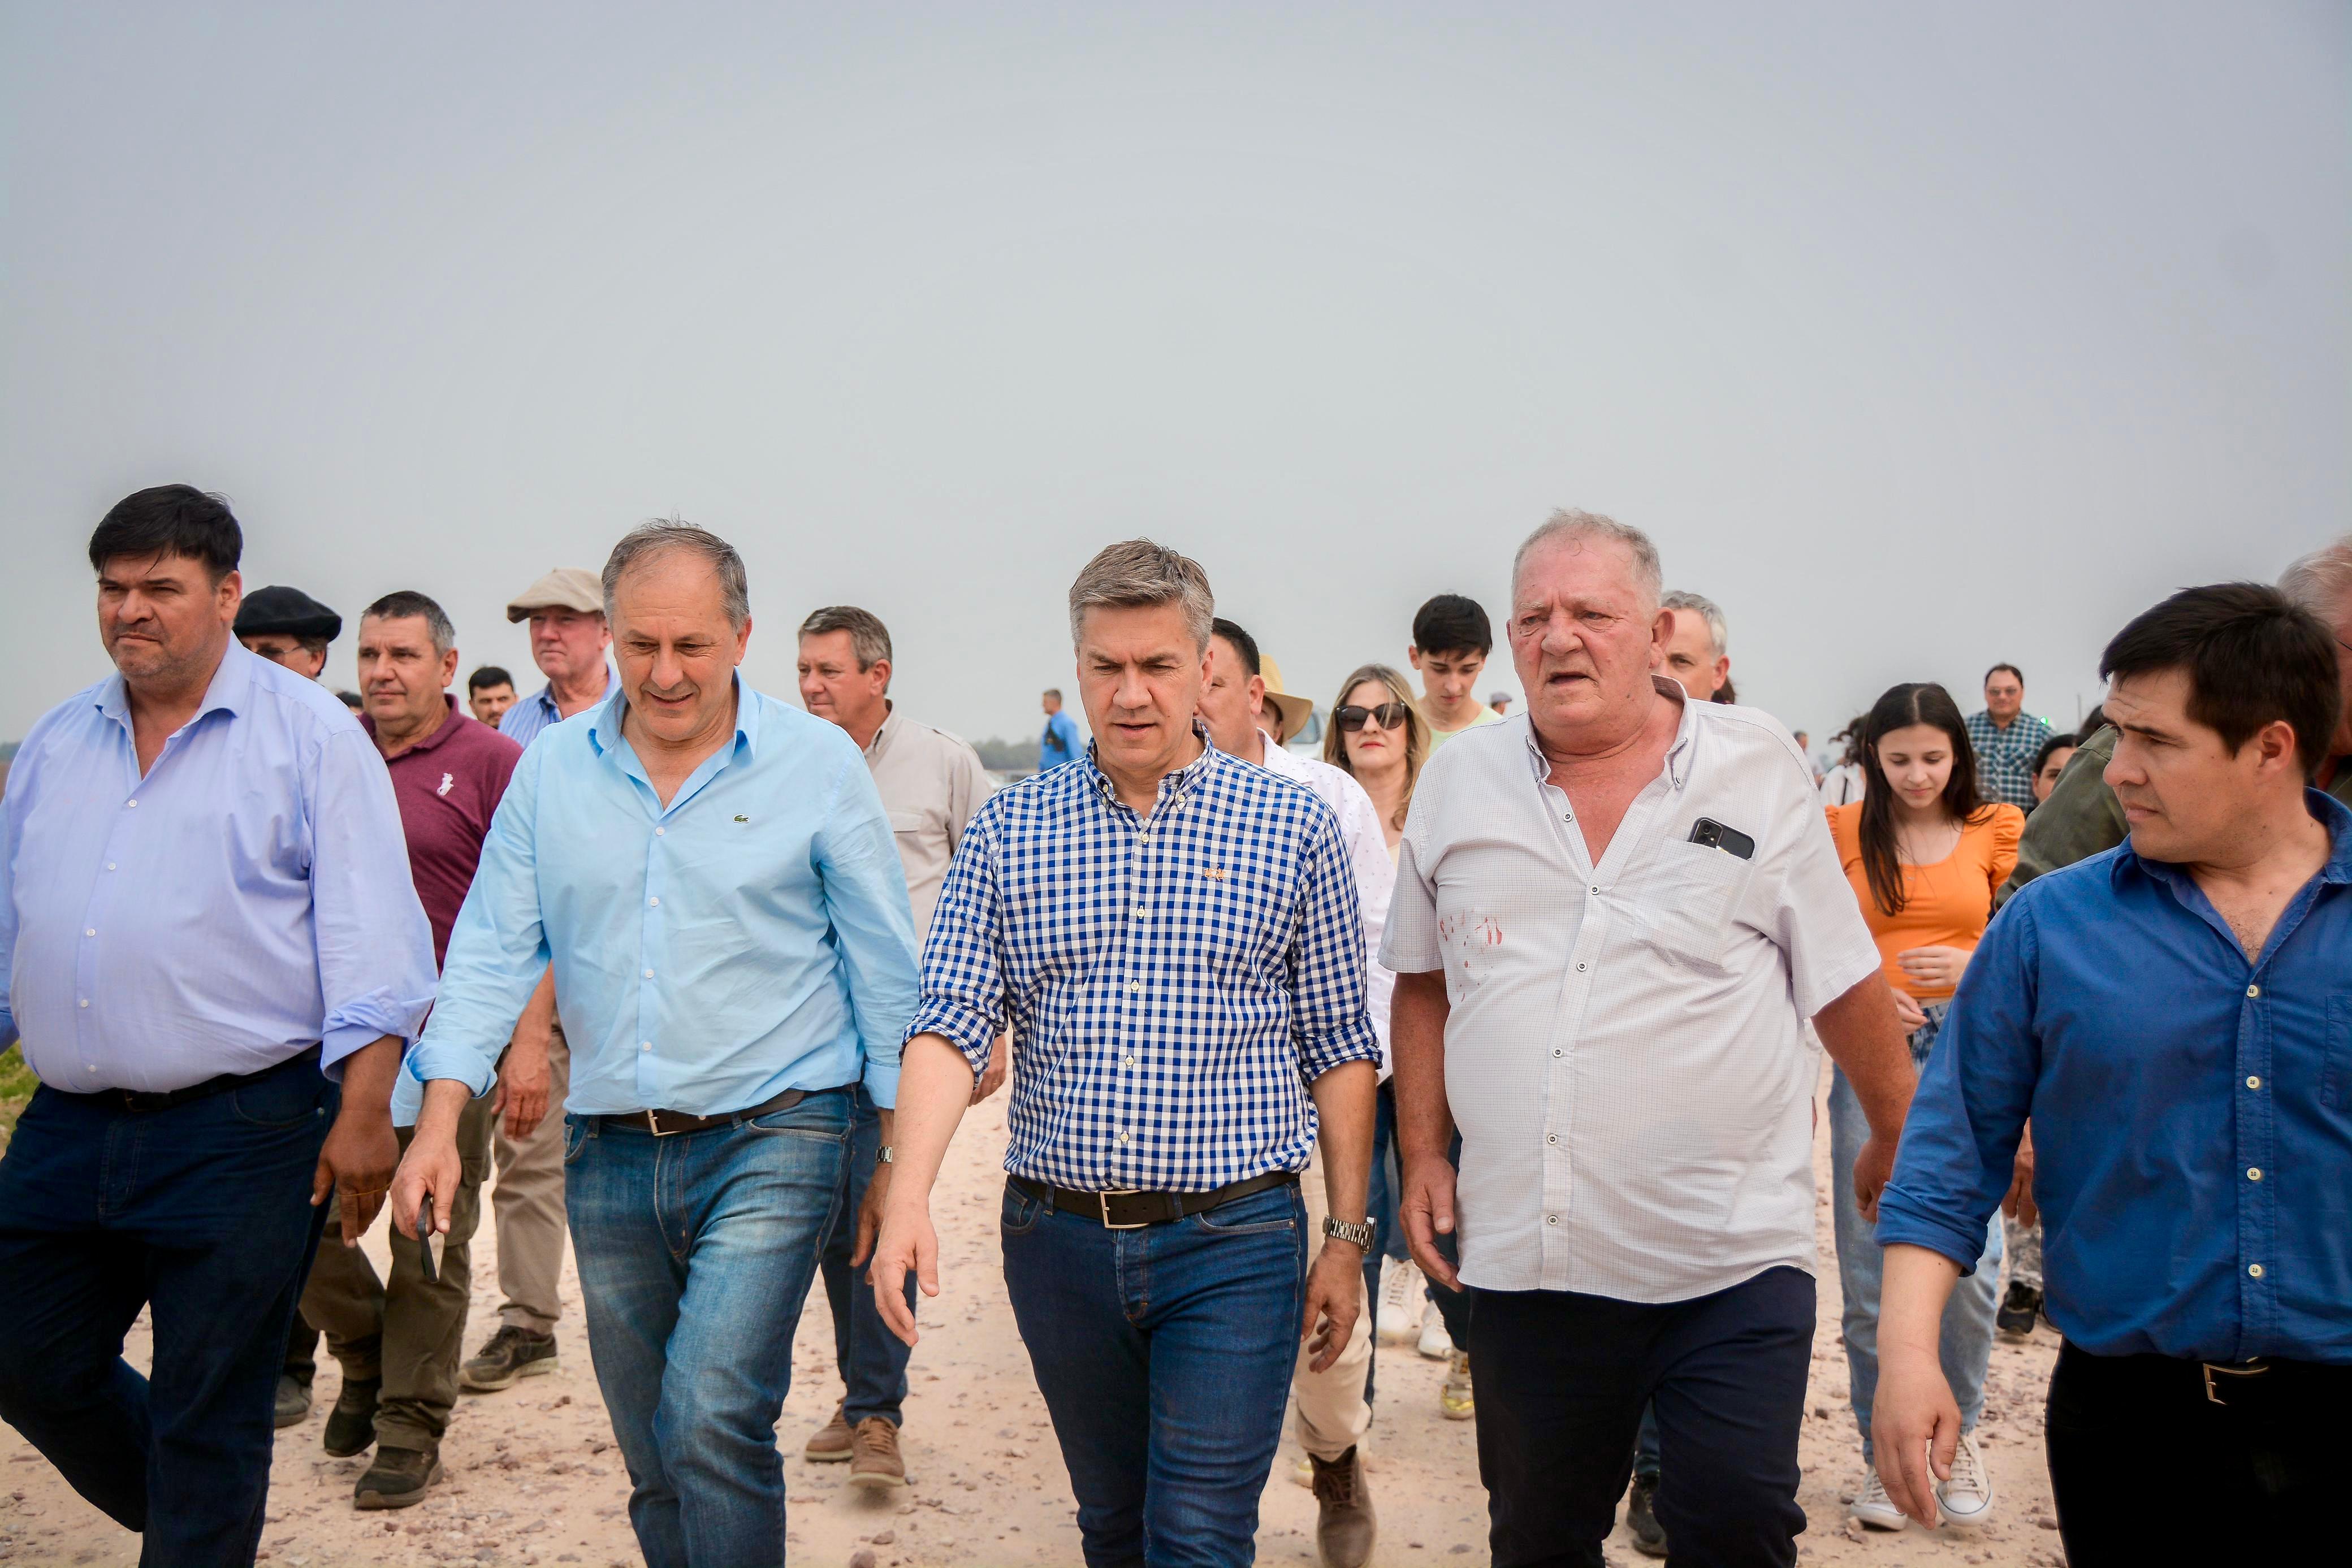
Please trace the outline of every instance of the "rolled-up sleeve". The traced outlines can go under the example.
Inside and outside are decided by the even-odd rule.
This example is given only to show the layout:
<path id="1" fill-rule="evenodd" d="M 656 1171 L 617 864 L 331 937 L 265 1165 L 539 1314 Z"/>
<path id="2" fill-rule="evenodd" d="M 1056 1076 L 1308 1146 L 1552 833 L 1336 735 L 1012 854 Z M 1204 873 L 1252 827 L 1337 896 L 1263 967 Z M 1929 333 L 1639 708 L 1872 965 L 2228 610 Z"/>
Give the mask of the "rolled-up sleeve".
<path id="1" fill-rule="evenodd" d="M 1826 817 L 1791 747 L 1788 776 L 1790 793 L 1761 848 L 1756 871 L 1748 884 L 1743 918 L 1781 949 L 1800 1015 L 1808 1019 L 1882 969 L 1883 960 L 1843 870 Z"/>
<path id="2" fill-rule="evenodd" d="M 414 1038 L 436 996 L 432 932 L 413 883 L 403 826 L 389 774 L 364 732 L 352 727 L 330 733 L 317 753 L 309 792 L 310 871 L 318 967 L 324 1007 L 320 1065 L 331 1078 L 340 1079 L 343 1059 L 382 1037 Z"/>
<path id="3" fill-rule="evenodd" d="M 1902 1135 L 1893 1177 L 1881 1197 L 1876 1236 L 1881 1246 L 1901 1243 L 1928 1248 L 1970 1272 L 1983 1249 L 1987 1224 L 2007 1192 L 2040 1071 L 2040 1048 L 2034 1026 L 2036 932 L 2030 905 L 2018 905 L 1995 918 L 1969 964 L 1916 1090 Z"/>
<path id="4" fill-rule="evenodd" d="M 918 967 L 908 889 L 892 828 L 867 768 L 853 750 L 836 780 L 832 808 L 813 845 L 836 954 L 846 977 L 850 1007 L 864 1056 L 862 1080 L 878 1107 L 894 1109 L 903 1039 L 919 996 Z"/>
<path id="5" fill-rule="evenodd" d="M 551 959 L 542 922 L 535 852 L 537 797 L 546 748 L 531 747 L 517 766 L 483 842 L 477 873 L 452 931 L 437 1002 L 422 1039 L 407 1058 L 407 1074 L 419 1083 L 438 1080 L 462 1081 L 476 1097 L 487 1092 L 495 1076 L 496 1063 Z"/>
<path id="6" fill-rule="evenodd" d="M 1310 1082 L 1346 1061 L 1381 1060 L 1380 1041 L 1369 1013 L 1366 996 L 1367 967 L 1362 920 L 1354 872 L 1335 815 L 1318 800 L 1316 822 L 1302 857 L 1300 915 L 1289 961 L 1292 988 L 1292 1033 L 1305 1077 Z"/>
<path id="7" fill-rule="evenodd" d="M 1003 908 L 994 876 L 992 836 L 995 813 L 985 804 L 962 835 L 950 862 L 922 952 L 919 1005 L 905 1033 L 908 1040 L 921 1033 L 940 1034 L 961 1050 L 976 1076 L 986 1070 L 1005 1009 L 1003 957 Z"/>

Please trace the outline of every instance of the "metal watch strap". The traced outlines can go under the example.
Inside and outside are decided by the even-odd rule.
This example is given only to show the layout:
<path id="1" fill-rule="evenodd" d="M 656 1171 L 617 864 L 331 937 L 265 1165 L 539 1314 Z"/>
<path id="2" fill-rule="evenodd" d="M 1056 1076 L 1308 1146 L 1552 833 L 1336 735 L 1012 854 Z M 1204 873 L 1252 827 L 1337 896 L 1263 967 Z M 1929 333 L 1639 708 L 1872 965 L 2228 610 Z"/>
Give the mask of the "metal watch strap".
<path id="1" fill-rule="evenodd" d="M 1369 1254 L 1374 1239 L 1374 1230 L 1370 1223 L 1351 1223 L 1328 1216 L 1323 1220 L 1322 1228 L 1325 1236 L 1351 1243 Z"/>
<path id="2" fill-rule="evenodd" d="M 877 1146 L 876 1164 L 880 1165 L 890 1165 L 895 1163 L 894 1147 L 887 1144 Z"/>

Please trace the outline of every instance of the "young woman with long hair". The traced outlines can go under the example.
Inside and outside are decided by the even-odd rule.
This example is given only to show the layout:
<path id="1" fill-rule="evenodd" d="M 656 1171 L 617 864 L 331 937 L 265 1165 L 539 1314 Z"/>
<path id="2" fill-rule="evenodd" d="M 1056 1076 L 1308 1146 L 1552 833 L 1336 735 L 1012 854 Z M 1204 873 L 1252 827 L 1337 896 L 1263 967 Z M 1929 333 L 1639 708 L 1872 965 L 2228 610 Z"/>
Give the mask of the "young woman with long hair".
<path id="1" fill-rule="evenodd" d="M 1432 747 L 1432 734 L 1402 674 L 1388 665 L 1374 664 L 1362 665 L 1344 680 L 1323 739 L 1324 760 L 1355 777 L 1371 799 L 1381 818 L 1391 860 L 1395 860 L 1414 784 Z"/>
<path id="2" fill-rule="evenodd" d="M 1995 894 L 2013 870 L 2025 817 L 2016 806 L 1984 800 L 1963 715 L 1943 686 L 1905 683 L 1883 694 L 1863 722 L 1857 742 L 1865 790 L 1860 800 L 1826 809 L 1843 868 L 1879 947 L 1916 1064 L 1927 1064 L 1958 980 L 1993 914 Z M 1830 1099 L 1834 1218 L 1852 1403 L 1864 1448 L 1865 1479 L 1852 1505 L 1854 1517 L 1865 1525 L 1899 1530 L 1906 1521 L 1885 1494 L 1872 1461 L 1871 1415 L 1878 1366 L 1875 1340 L 1883 1254 L 1855 1200 L 1851 1172 L 1869 1131 L 1857 1099 L 1841 1071 L 1835 1075 Z M 1984 1383 L 1994 1330 L 2001 1234 L 1998 1218 L 1989 1226 L 1984 1259 L 1950 1298 L 1941 1326 L 1941 1360 L 1961 1414 L 1962 1435 L 1950 1478 L 1939 1489 L 1945 1516 L 1958 1524 L 1980 1524 L 1991 1516 L 1995 1492 L 1972 1435 L 1982 1409 Z"/>

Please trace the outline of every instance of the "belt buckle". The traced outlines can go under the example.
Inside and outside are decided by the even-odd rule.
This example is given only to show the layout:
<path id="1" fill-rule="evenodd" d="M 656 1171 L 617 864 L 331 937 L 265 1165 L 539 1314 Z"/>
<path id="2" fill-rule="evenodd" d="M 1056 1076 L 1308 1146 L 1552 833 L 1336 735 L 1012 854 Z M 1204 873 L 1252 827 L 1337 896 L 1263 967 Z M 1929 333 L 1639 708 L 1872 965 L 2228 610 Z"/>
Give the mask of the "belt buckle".
<path id="1" fill-rule="evenodd" d="M 659 1112 L 649 1107 L 646 1113 L 649 1134 L 658 1138 L 672 1135 L 684 1129 L 675 1129 L 666 1132 L 659 1125 Z"/>
<path id="2" fill-rule="evenodd" d="M 2225 1377 L 2249 1379 L 2262 1375 L 2271 1370 L 2265 1359 L 2259 1358 L 2242 1366 L 2200 1363 L 2205 1396 L 2210 1403 L 2227 1407 L 2228 1403 L 2217 1387 L 2215 1380 L 2217 1375 Z"/>
<path id="3" fill-rule="evenodd" d="M 1145 1189 L 1111 1189 L 1097 1193 L 1102 1225 L 1108 1229 L 1118 1230 L 1146 1228 L 1151 1222 L 1148 1220 L 1123 1224 L 1116 1223 L 1111 1219 L 1108 1201 L 1112 1197 L 1131 1195 Z"/>

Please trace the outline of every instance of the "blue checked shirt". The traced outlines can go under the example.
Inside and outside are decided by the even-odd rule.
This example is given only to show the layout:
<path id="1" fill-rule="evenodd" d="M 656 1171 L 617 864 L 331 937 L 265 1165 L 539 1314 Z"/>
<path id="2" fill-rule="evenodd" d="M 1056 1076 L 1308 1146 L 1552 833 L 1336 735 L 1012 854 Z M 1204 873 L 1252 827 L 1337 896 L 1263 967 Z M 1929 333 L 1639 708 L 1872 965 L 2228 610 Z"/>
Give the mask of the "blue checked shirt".
<path id="1" fill-rule="evenodd" d="M 1092 755 L 992 795 L 967 829 L 947 876 L 924 954 L 921 1004 L 907 1034 L 938 1033 L 956 1044 L 979 1072 L 1006 1017 L 1020 1041 L 1004 1168 L 1030 1179 L 1080 1190 L 1203 1191 L 1276 1170 L 1305 1168 L 1318 1126 L 1307 1083 L 1343 1062 L 1381 1059 L 1366 1001 L 1367 962 L 1353 874 L 1337 818 L 1307 788 L 1218 752 L 1204 740 L 1203 756 L 1163 779 L 1149 820 L 1122 805 Z"/>
<path id="2" fill-rule="evenodd" d="M 1969 716 L 1964 725 L 1976 756 L 1980 791 L 1989 801 L 2007 802 L 2030 812 L 2036 804 L 2032 786 L 2032 766 L 2036 755 L 2053 732 L 2048 720 L 2021 712 L 2005 730 L 1996 725 L 1989 712 L 1981 710 Z"/>

